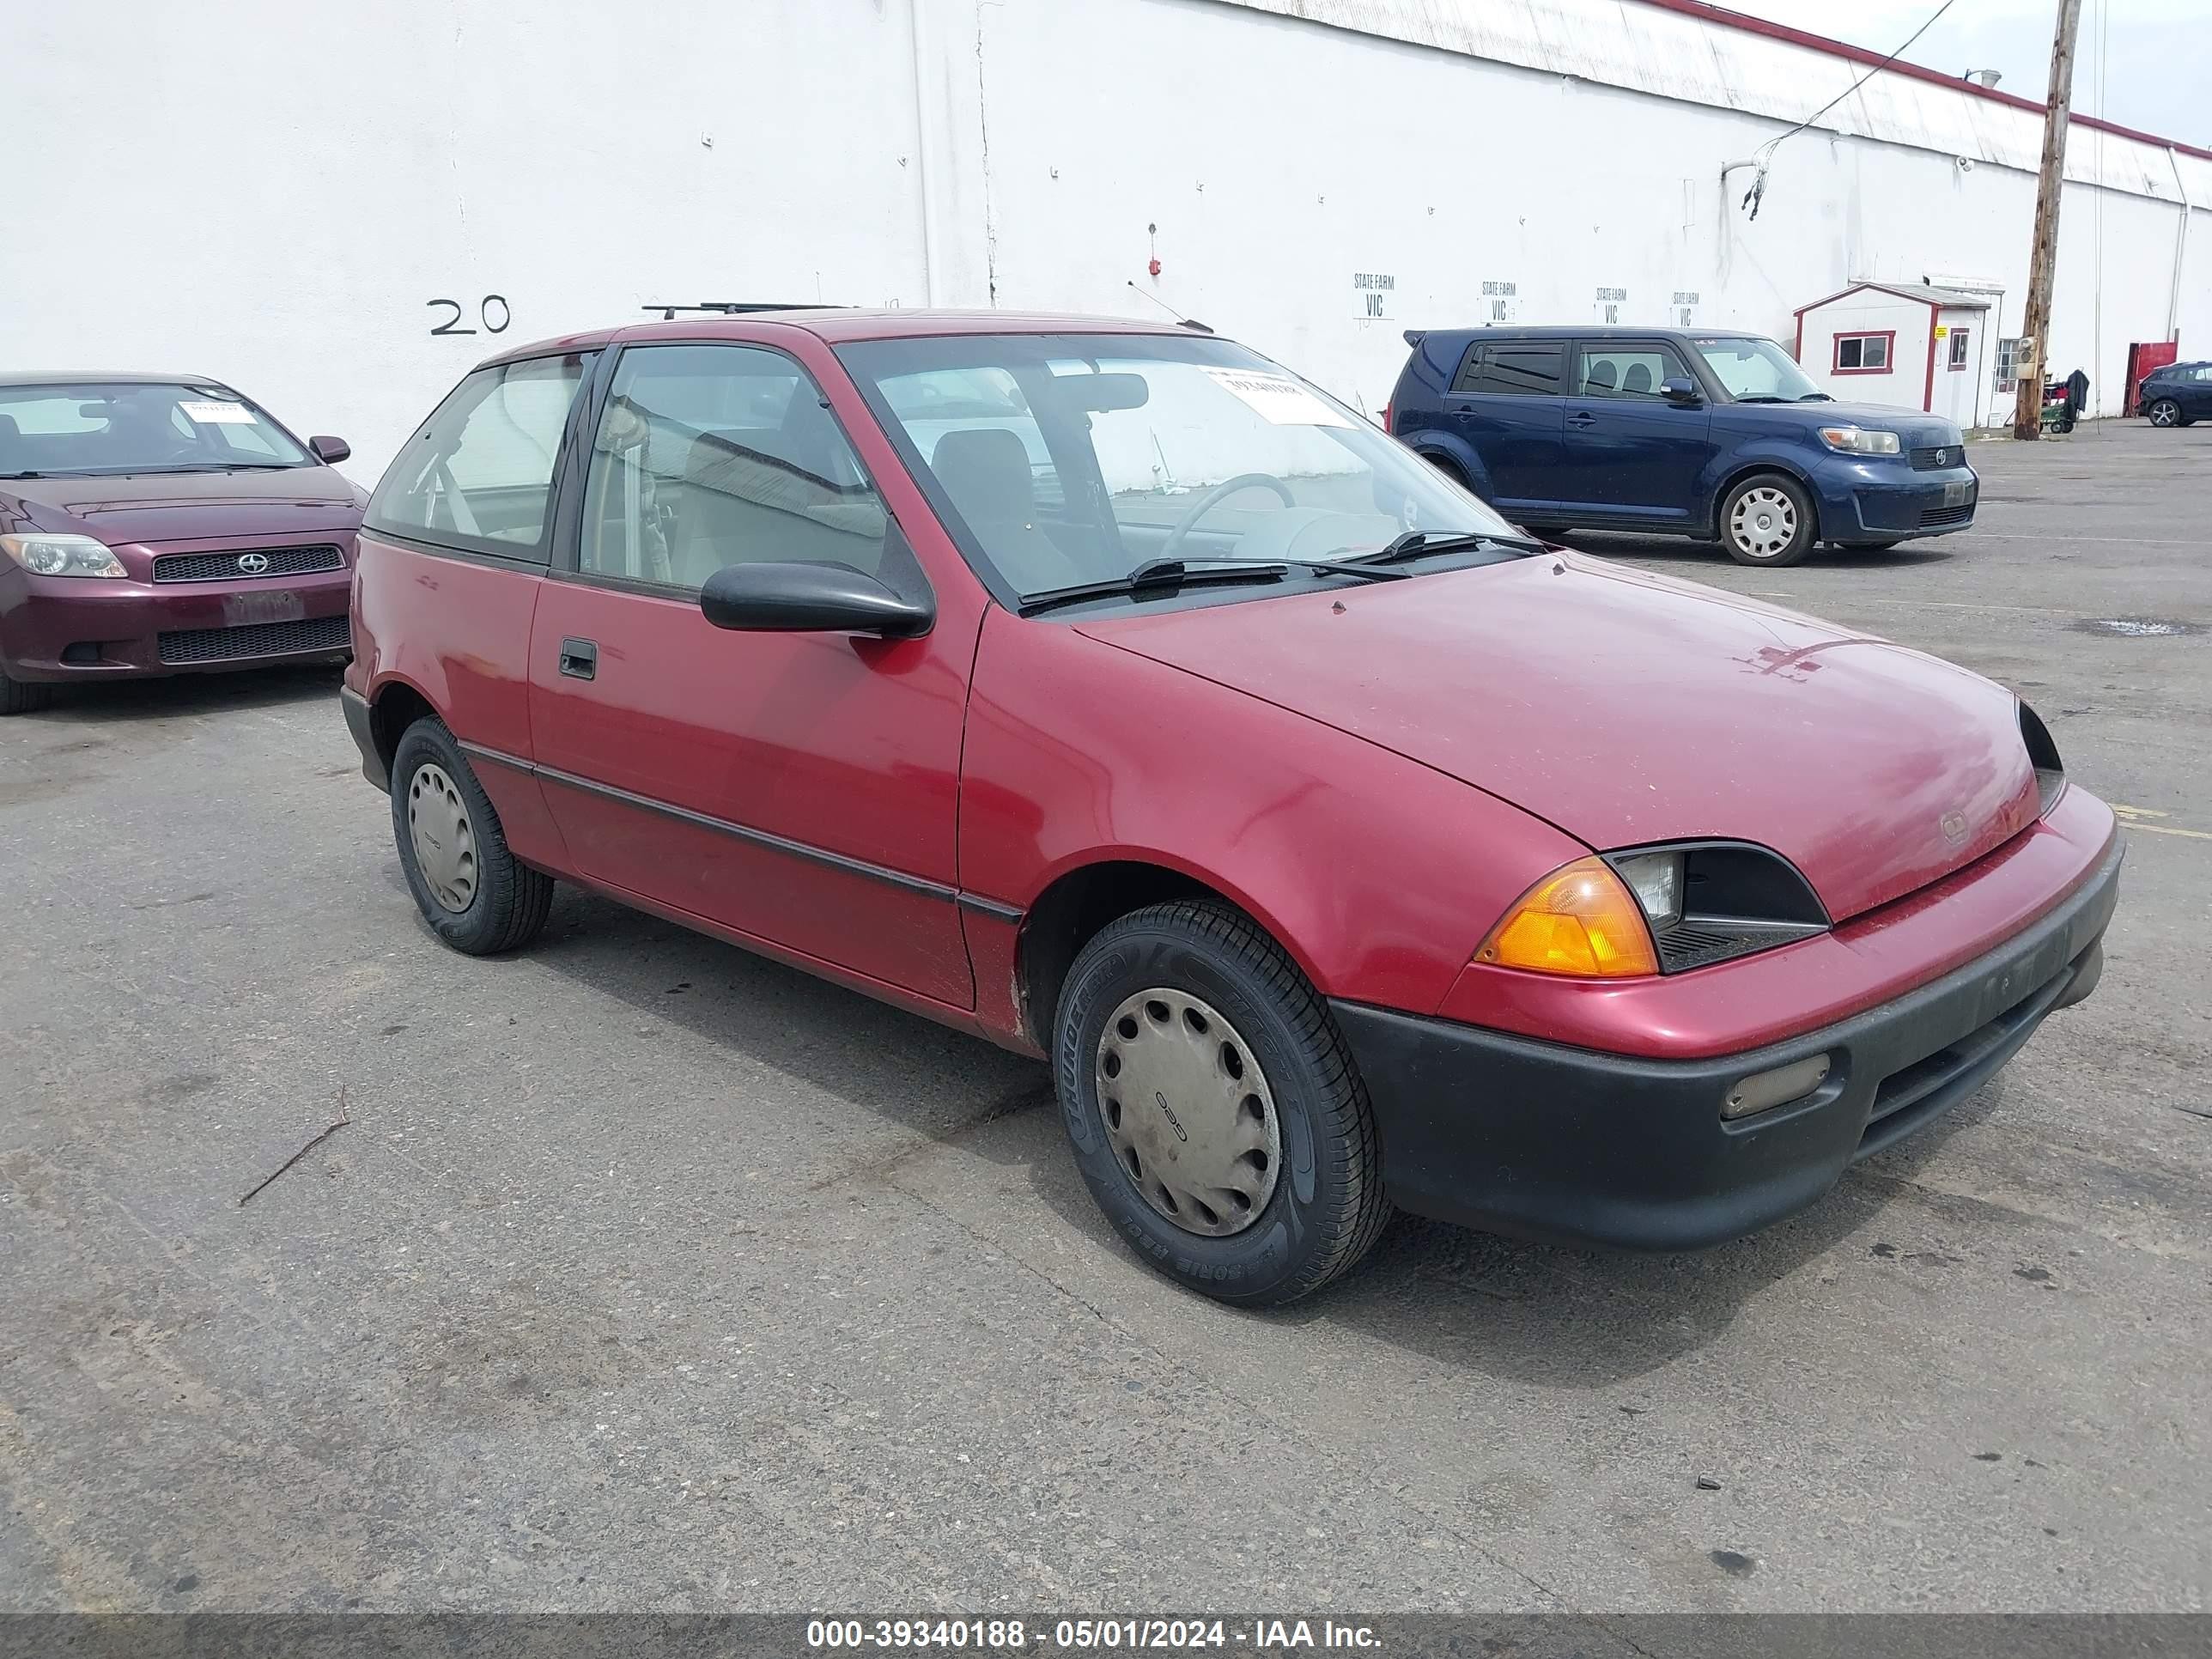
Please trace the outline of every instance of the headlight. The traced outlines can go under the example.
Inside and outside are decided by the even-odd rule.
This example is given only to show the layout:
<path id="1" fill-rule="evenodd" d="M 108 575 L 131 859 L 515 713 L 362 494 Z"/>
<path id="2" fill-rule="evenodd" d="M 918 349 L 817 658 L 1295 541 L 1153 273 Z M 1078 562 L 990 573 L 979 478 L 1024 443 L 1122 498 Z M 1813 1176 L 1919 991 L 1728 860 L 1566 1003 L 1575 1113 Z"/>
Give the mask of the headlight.
<path id="1" fill-rule="evenodd" d="M 1593 856 L 1575 860 L 1536 884 L 1511 908 L 1476 953 L 1476 961 L 1531 971 L 1583 977 L 1620 977 L 1654 975 L 1660 966 L 1642 906 L 1618 873 L 1602 860 Z"/>
<path id="2" fill-rule="evenodd" d="M 1614 860 L 1613 866 L 1628 884 L 1654 931 L 1668 927 L 1680 918 L 1682 908 L 1684 855 L 1678 852 L 1659 852 L 1637 854 Z"/>
<path id="3" fill-rule="evenodd" d="M 0 550 L 31 573 L 44 576 L 123 579 L 128 574 L 111 549 L 93 538 L 71 534 L 29 534 L 26 535 L 0 535 Z"/>
<path id="4" fill-rule="evenodd" d="M 1818 429 L 1820 439 L 1831 449 L 1841 453 L 1875 455 L 1897 455 L 1902 451 L 1899 434 L 1891 431 L 1864 428 L 1851 425 L 1822 427 Z"/>

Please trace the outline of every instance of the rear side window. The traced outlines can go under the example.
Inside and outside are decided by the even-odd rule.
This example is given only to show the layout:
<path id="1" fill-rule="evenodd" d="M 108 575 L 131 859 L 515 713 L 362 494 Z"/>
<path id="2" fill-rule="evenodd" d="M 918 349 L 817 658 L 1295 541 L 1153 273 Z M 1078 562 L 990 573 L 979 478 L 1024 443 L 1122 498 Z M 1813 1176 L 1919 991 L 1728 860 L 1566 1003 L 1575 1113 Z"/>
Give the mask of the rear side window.
<path id="1" fill-rule="evenodd" d="M 588 373 L 589 355 L 572 355 L 492 366 L 469 374 L 430 416 L 386 471 L 364 517 L 368 527 L 438 544 L 542 563 L 547 562 L 553 478 L 569 410 Z"/>
<path id="2" fill-rule="evenodd" d="M 1662 343 L 1602 343 L 1588 344 L 1578 351 L 1571 396 L 1578 398 L 1614 398 L 1655 400 L 1661 397 L 1660 388 L 1668 379 L 1691 379 L 1689 372 L 1672 349 Z"/>
<path id="3" fill-rule="evenodd" d="M 1495 343 L 1475 345 L 1463 362 L 1452 390 L 1462 392 L 1531 397 L 1557 397 L 1561 395 L 1561 370 L 1565 349 L 1558 344 Z"/>
<path id="4" fill-rule="evenodd" d="M 759 562 L 835 563 L 876 574 L 882 564 L 888 518 L 877 491 L 812 378 L 796 361 L 773 350 L 743 345 L 633 346 L 622 353 L 593 442 L 583 507 L 578 565 L 584 574 L 695 591 L 726 565 Z"/>

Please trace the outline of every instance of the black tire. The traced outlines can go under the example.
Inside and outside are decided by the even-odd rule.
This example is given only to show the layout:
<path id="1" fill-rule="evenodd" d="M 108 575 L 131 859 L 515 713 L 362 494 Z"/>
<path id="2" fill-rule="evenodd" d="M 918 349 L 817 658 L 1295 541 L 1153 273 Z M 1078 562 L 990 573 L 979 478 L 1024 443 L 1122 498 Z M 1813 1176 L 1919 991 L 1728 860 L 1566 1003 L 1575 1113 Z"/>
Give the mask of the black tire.
<path id="1" fill-rule="evenodd" d="M 1455 462 L 1440 455 L 1422 452 L 1421 458 L 1434 470 L 1455 484 L 1473 493 L 1472 486 L 1464 471 Z"/>
<path id="2" fill-rule="evenodd" d="M 443 942 L 468 955 L 489 955 L 520 948 L 536 936 L 547 919 L 555 884 L 551 878 L 516 860 L 509 851 L 496 813 L 448 729 L 437 719 L 427 716 L 409 727 L 398 744 L 392 765 L 391 795 L 395 837 L 402 869 L 426 922 Z M 455 910 L 437 897 L 420 864 L 410 820 L 410 802 L 417 777 L 426 766 L 436 766 L 458 793 L 473 841 L 472 878 L 465 908 Z"/>
<path id="3" fill-rule="evenodd" d="M 53 687 L 47 683 L 17 681 L 0 671 L 0 717 L 27 713 L 44 708 L 52 702 Z"/>
<path id="4" fill-rule="evenodd" d="M 1372 1245 L 1391 1212 L 1381 1183 L 1380 1144 L 1364 1083 L 1325 1003 L 1286 952 L 1245 916 L 1218 902 L 1188 901 L 1154 905 L 1113 921 L 1086 945 L 1070 969 L 1057 1006 L 1054 1048 L 1056 1088 L 1078 1166 L 1099 1206 L 1147 1263 L 1186 1287 L 1231 1304 L 1272 1306 L 1307 1295 L 1354 1265 Z M 1108 1023 L 1127 1000 L 1154 988 L 1182 992 L 1219 1012 L 1255 1061 L 1272 1100 L 1280 1149 L 1279 1176 L 1252 1218 L 1227 1236 L 1206 1236 L 1179 1227 L 1145 1198 L 1110 1142 L 1097 1075 Z"/>
<path id="5" fill-rule="evenodd" d="M 1781 568 L 1799 564 L 1810 554 L 1820 538 L 1817 514 L 1804 489 L 1794 479 L 1780 472 L 1762 472 L 1747 477 L 1732 486 L 1719 505 L 1716 527 L 1722 545 L 1736 562 L 1757 568 Z M 1787 531 L 1787 539 L 1776 544 L 1773 533 L 1778 530 Z M 1738 520 L 1739 507 L 1745 509 L 1745 518 Z"/>

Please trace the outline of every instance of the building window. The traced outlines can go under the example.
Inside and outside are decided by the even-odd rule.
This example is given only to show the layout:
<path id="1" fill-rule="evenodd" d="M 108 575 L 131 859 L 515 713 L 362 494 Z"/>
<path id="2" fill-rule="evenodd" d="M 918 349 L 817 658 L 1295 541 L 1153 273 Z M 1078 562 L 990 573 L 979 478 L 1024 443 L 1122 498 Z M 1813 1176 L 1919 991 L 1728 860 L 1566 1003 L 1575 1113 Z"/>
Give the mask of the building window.
<path id="1" fill-rule="evenodd" d="M 1996 343 L 1995 379 L 1995 388 L 2001 392 L 2011 392 L 2016 387 L 2018 365 L 2021 356 L 2021 339 L 2016 337 L 2001 337 Z"/>
<path id="2" fill-rule="evenodd" d="M 1968 329 L 1954 327 L 1949 333 L 1948 368 L 1954 371 L 1964 370 L 1968 367 L 1970 332 Z"/>
<path id="3" fill-rule="evenodd" d="M 1834 339 L 1832 373 L 1884 374 L 1890 373 L 1894 331 L 1878 332 L 1838 334 Z"/>

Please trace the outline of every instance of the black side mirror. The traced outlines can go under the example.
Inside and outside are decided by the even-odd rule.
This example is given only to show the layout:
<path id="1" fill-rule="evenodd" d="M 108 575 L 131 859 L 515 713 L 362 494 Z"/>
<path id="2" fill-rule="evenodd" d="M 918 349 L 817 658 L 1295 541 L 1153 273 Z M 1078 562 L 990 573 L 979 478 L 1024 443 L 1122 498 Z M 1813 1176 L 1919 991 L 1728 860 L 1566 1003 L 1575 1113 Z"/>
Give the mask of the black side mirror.
<path id="1" fill-rule="evenodd" d="M 711 574 L 701 590 L 700 606 L 708 621 L 720 628 L 744 631 L 861 633 L 894 638 L 911 638 L 927 633 L 934 623 L 934 603 L 905 598 L 876 579 L 847 565 L 824 563 L 757 562 L 731 565 Z"/>
<path id="2" fill-rule="evenodd" d="M 1694 380 L 1681 376 L 1665 380 L 1659 388 L 1661 395 L 1671 404 L 1685 407 L 1696 406 L 1704 401 L 1702 392 Z"/>
<path id="3" fill-rule="evenodd" d="M 317 459 L 328 465 L 335 465 L 349 459 L 351 453 L 349 443 L 341 438 L 330 435 L 311 436 L 308 447 Z"/>

